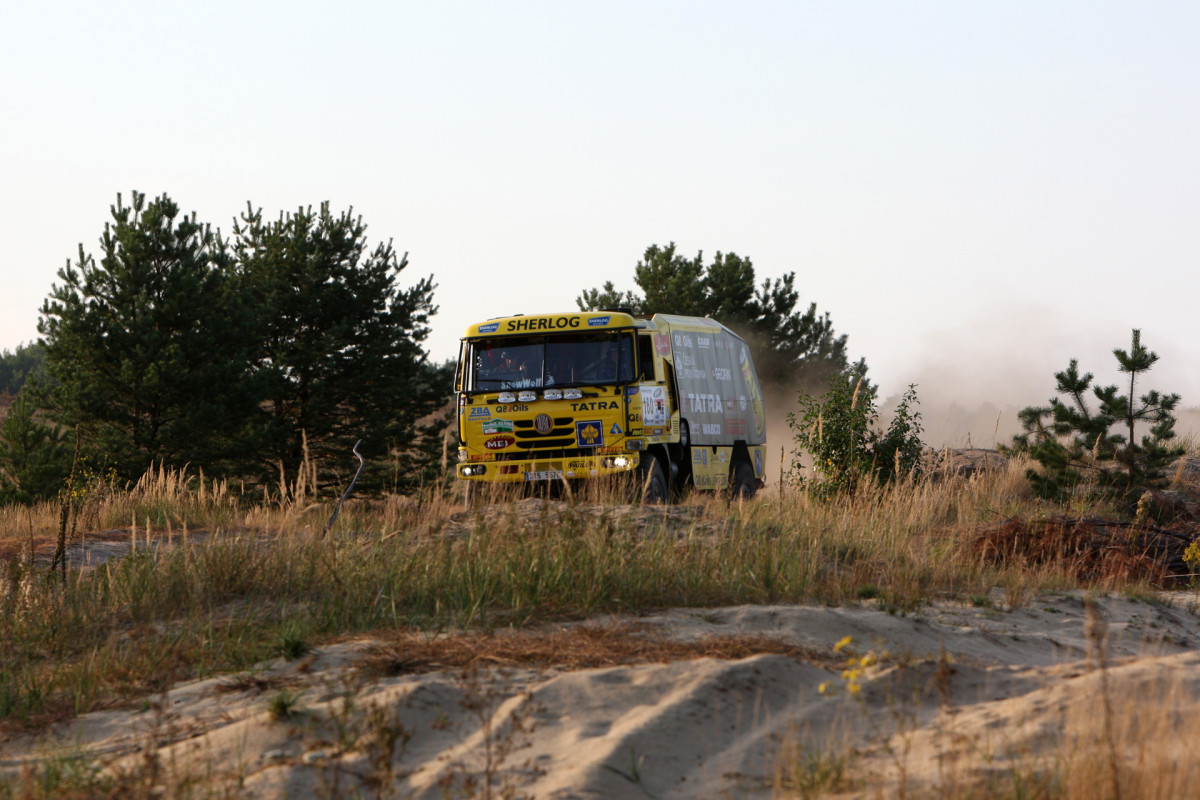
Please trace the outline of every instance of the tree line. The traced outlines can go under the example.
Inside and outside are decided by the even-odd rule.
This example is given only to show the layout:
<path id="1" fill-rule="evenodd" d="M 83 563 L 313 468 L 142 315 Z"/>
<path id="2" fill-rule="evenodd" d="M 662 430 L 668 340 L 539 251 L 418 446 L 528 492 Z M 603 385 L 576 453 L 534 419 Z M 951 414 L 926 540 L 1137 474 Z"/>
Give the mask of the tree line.
<path id="1" fill-rule="evenodd" d="M 436 308 L 432 275 L 404 289 L 397 282 L 408 261 L 387 241 L 368 247 L 365 223 L 351 211 L 301 208 L 269 220 L 251 204 L 235 221 L 229 238 L 181 210 L 166 194 L 152 200 L 135 191 L 127 202 L 118 194 L 95 256 L 84 249 L 61 270 L 42 308 L 39 329 L 45 361 L 45 374 L 22 389 L 0 432 L 0 499 L 37 499 L 59 487 L 67 465 L 65 432 L 76 432 L 84 456 L 127 479 L 136 479 L 154 464 L 202 469 L 209 475 L 246 477 L 264 483 L 296 475 L 307 459 L 321 464 L 327 480 L 340 480 L 336 465 L 358 466 L 349 452 L 358 439 L 370 465 L 364 486 L 404 491 L 428 477 L 437 466 L 428 453 L 441 449 L 438 426 L 426 420 L 447 400 L 452 367 L 431 363 L 423 346 Z"/>
<path id="2" fill-rule="evenodd" d="M 342 482 L 358 464 L 348 453 L 358 439 L 369 466 L 359 485 L 365 490 L 407 491 L 443 473 L 449 400 L 454 365 L 431 363 L 424 346 L 436 308 L 432 275 L 403 288 L 397 282 L 409 262 L 389 241 L 368 245 L 364 221 L 350 210 L 336 213 L 326 203 L 267 218 L 249 202 L 227 236 L 186 213 L 166 194 L 152 199 L 137 191 L 113 204 L 95 255 L 81 247 L 61 271 L 41 309 L 39 342 L 0 356 L 0 394 L 19 391 L 0 429 L 0 503 L 48 498 L 61 491 L 76 445 L 90 468 L 133 481 L 153 465 L 200 470 L 213 477 L 236 477 L 264 487 L 293 479 L 309 463 L 319 463 L 325 483 Z M 611 281 L 576 298 L 580 309 L 614 308 L 713 317 L 738 331 L 751 345 L 761 380 L 788 389 L 819 384 L 847 370 L 846 341 L 814 304 L 799 308 L 794 273 L 757 285 L 751 259 L 719 251 L 710 263 L 681 255 L 673 243 L 648 247 L 634 269 L 639 292 L 616 292 Z"/>

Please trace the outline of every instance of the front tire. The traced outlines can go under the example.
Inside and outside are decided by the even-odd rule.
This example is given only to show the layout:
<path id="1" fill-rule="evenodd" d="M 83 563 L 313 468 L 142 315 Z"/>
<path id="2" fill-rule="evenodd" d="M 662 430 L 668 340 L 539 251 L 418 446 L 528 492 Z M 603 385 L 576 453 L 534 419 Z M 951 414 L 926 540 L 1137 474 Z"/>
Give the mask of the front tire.
<path id="1" fill-rule="evenodd" d="M 638 471 L 640 497 L 643 504 L 662 504 L 667 502 L 669 498 L 669 489 L 660 460 L 652 455 L 646 455 L 639 466 Z"/>

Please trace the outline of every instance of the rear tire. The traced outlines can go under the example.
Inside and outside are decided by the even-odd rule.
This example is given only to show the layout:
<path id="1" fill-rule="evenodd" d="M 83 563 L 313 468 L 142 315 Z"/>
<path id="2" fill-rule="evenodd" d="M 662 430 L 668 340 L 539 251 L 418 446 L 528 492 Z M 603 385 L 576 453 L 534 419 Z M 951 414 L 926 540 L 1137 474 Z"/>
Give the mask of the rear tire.
<path id="1" fill-rule="evenodd" d="M 752 466 L 747 461 L 738 461 L 733 464 L 730 477 L 730 498 L 734 500 L 742 499 L 747 500 L 752 499 L 758 489 L 758 483 Z"/>
<path id="2" fill-rule="evenodd" d="M 643 504 L 663 504 L 669 501 L 669 488 L 659 459 L 652 455 L 646 454 L 639 465 L 637 473 L 639 481 L 639 495 Z"/>

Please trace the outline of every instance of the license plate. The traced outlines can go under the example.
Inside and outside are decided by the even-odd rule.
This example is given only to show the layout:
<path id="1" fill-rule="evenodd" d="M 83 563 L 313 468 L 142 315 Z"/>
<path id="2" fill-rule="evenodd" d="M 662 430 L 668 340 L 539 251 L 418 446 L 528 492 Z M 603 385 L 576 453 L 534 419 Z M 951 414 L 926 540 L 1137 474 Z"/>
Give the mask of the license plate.
<path id="1" fill-rule="evenodd" d="M 556 470 L 551 470 L 547 471 L 535 471 L 523 473 L 526 481 L 535 481 L 554 480 L 561 479 L 563 475 L 562 471 Z"/>

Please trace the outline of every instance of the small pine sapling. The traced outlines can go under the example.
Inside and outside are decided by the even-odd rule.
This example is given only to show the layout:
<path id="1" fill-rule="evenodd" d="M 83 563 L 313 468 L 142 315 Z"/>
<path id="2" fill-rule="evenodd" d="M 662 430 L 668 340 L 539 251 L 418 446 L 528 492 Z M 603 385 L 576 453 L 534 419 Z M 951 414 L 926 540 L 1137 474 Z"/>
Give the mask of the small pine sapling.
<path id="1" fill-rule="evenodd" d="M 1159 356 L 1142 345 L 1140 331 L 1134 328 L 1130 350 L 1114 349 L 1119 371 L 1129 375 L 1127 393 L 1121 395 L 1119 386 L 1092 386 L 1093 373 L 1080 373 L 1077 360 L 1072 358 L 1066 370 L 1055 374 L 1057 392 L 1067 399 L 1051 398 L 1048 406 L 1024 408 L 1018 415 L 1025 432 L 1015 437 L 1009 451 L 1027 452 L 1043 469 L 1026 471 L 1036 495 L 1049 499 L 1062 499 L 1090 478 L 1103 491 L 1131 501 L 1144 490 L 1165 486 L 1167 466 L 1186 451 L 1173 443 L 1175 418 L 1173 413 L 1181 397 L 1152 390 L 1138 398 L 1136 392 L 1137 380 L 1157 362 Z M 1138 440 L 1136 433 L 1137 426 L 1149 424 L 1149 431 Z M 1094 409 L 1086 402 L 1089 388 L 1099 404 Z"/>

